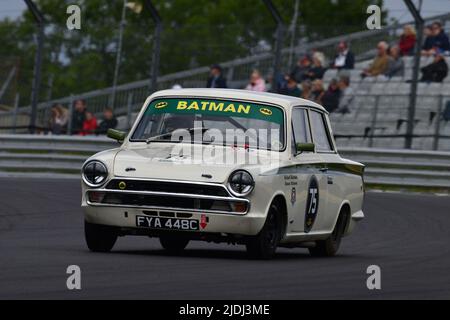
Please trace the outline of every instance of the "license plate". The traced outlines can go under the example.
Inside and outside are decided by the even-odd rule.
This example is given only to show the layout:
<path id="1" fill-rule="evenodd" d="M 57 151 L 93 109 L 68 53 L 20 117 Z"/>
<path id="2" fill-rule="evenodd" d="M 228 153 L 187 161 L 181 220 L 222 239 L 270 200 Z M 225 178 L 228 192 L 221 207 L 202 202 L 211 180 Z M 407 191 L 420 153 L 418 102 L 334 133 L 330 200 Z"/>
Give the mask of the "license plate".
<path id="1" fill-rule="evenodd" d="M 139 227 L 157 229 L 182 230 L 199 230 L 199 225 L 198 220 L 190 219 L 185 219 L 169 218 L 161 217 L 145 216 L 137 215 L 136 218 L 136 226 Z"/>

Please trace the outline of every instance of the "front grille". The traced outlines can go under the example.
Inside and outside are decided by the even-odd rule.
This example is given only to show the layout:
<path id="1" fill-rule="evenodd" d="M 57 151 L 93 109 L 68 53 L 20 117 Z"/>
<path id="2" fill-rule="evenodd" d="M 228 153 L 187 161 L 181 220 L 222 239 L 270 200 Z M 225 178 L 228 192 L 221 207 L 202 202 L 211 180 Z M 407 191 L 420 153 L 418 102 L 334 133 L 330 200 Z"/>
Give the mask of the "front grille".
<path id="1" fill-rule="evenodd" d="M 232 211 L 227 201 L 204 199 L 199 199 L 183 197 L 142 194 L 133 194 L 123 193 L 107 192 L 100 203 L 109 204 L 123 204 L 133 206 L 153 207 L 164 208 L 195 209 L 201 209 L 208 210 L 213 208 L 213 204 L 215 207 L 219 207 L 224 211 Z"/>
<path id="2" fill-rule="evenodd" d="M 175 193 L 194 194 L 226 197 L 230 196 L 224 186 L 220 185 L 184 183 L 163 181 L 154 181 L 119 179 L 113 179 L 107 184 L 106 189 L 121 190 L 143 191 L 164 192 Z M 120 188 L 119 185 L 121 182 L 125 182 L 125 187 Z"/>

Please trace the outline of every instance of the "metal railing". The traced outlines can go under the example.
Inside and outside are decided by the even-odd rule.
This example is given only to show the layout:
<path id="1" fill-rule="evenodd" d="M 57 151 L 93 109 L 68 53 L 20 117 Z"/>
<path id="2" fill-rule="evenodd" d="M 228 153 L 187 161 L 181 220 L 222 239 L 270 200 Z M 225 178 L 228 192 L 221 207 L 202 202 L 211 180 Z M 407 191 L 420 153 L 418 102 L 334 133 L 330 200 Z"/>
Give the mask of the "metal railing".
<path id="1" fill-rule="evenodd" d="M 66 177 L 79 179 L 81 166 L 88 157 L 96 152 L 117 147 L 118 143 L 104 137 L 82 137 L 31 135 L 6 135 L 0 134 L 0 176 L 47 177 Z M 399 150 L 372 148 L 357 148 L 339 147 L 340 156 L 361 162 L 366 165 L 364 177 L 367 186 L 374 185 L 429 188 L 434 188 L 450 190 L 450 152 Z"/>

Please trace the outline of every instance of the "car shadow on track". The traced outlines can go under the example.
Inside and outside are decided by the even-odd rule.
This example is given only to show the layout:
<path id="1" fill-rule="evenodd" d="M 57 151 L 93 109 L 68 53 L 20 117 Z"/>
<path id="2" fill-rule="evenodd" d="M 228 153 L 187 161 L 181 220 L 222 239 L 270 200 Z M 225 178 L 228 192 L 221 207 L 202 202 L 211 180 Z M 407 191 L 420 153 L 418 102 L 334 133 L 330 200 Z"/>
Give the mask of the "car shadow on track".
<path id="1" fill-rule="evenodd" d="M 239 260 L 246 260 L 250 261 L 255 260 L 248 256 L 245 250 L 234 250 L 212 249 L 187 249 L 182 252 L 175 254 L 170 253 L 162 249 L 157 249 L 155 250 L 114 250 L 110 252 L 113 254 L 120 254 L 142 256 L 154 256 L 180 258 L 197 258 L 216 259 Z M 296 251 L 288 252 L 284 251 L 282 252 L 277 252 L 273 260 L 303 260 L 307 259 L 309 260 L 326 259 L 328 258 L 311 257 L 307 251 L 300 252 Z M 352 255 L 341 254 L 330 259 L 345 259 L 355 257 Z"/>

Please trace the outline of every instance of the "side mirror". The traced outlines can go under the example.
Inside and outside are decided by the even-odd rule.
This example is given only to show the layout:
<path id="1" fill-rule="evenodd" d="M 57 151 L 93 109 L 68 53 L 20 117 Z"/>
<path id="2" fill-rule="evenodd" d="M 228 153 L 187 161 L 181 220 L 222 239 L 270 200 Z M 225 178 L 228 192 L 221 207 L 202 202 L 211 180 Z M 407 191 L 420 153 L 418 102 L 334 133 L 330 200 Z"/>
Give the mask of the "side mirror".
<path id="1" fill-rule="evenodd" d="M 125 140 L 127 133 L 125 132 L 113 129 L 108 129 L 107 132 L 107 137 L 111 138 L 112 139 L 119 141 L 117 142 L 122 142 Z"/>
<path id="2" fill-rule="evenodd" d="M 315 150 L 315 144 L 313 143 L 298 143 L 297 142 L 296 147 L 297 154 L 304 152 L 314 152 Z"/>

